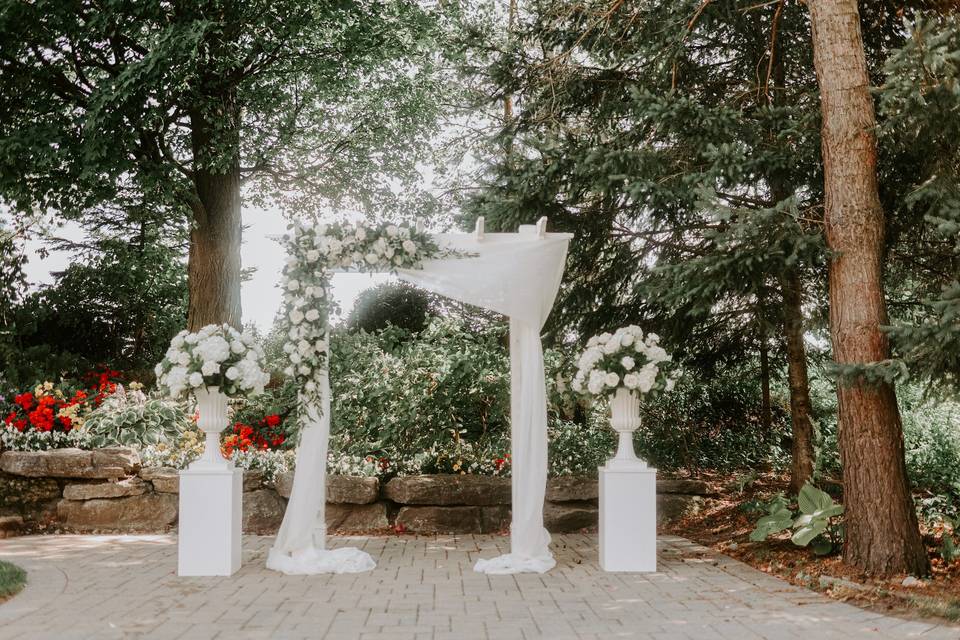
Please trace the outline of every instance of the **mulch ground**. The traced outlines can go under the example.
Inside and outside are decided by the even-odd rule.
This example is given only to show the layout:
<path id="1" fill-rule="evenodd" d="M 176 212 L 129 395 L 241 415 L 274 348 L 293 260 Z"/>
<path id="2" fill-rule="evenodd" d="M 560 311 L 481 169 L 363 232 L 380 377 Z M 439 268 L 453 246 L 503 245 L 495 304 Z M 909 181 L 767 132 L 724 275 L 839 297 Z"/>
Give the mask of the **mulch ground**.
<path id="1" fill-rule="evenodd" d="M 819 591 L 833 598 L 876 611 L 918 619 L 956 622 L 960 621 L 960 559 L 947 565 L 938 552 L 943 532 L 939 529 L 922 529 L 932 568 L 931 574 L 912 586 L 902 586 L 906 575 L 876 577 L 844 564 L 840 555 L 818 557 L 810 549 L 798 547 L 791 543 L 788 534 L 759 543 L 750 541 L 748 536 L 763 513 L 749 508 L 753 501 L 765 501 L 778 491 L 787 491 L 787 478 L 767 473 L 758 477 L 741 489 L 735 476 L 700 476 L 716 485 L 720 496 L 708 500 L 700 511 L 663 528 L 662 532 L 684 536 L 739 560 L 767 573 L 774 574 L 792 583 Z"/>

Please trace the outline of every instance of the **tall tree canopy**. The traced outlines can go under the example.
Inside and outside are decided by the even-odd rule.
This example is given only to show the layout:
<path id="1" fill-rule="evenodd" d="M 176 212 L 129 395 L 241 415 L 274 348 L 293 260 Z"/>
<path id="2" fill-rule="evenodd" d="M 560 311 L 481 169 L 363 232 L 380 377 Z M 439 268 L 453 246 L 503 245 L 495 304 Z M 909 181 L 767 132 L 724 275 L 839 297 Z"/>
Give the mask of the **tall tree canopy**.
<path id="1" fill-rule="evenodd" d="M 330 204 L 342 207 L 391 206 L 415 176 L 416 153 L 427 136 L 441 90 L 434 75 L 436 18 L 414 0 L 352 0 L 340 3 L 297 0 L 199 0 L 147 3 L 130 0 L 40 0 L 30 3 L 6 0 L 0 3 L 0 196 L 21 212 L 48 210 L 70 217 L 96 216 L 102 207 L 119 203 L 161 211 L 191 222 L 189 273 L 189 325 L 194 328 L 212 322 L 240 323 L 240 206 L 245 193 L 255 202 L 276 201 L 309 213 Z"/>

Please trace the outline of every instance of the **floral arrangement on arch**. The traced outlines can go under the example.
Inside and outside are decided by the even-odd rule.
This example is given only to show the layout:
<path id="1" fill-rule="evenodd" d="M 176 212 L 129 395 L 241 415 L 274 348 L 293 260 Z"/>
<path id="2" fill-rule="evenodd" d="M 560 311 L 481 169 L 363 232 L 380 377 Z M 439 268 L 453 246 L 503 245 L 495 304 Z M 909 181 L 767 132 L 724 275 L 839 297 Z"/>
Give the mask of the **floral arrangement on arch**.
<path id="1" fill-rule="evenodd" d="M 401 268 L 418 268 L 423 260 L 446 255 L 426 232 L 405 224 L 389 224 L 369 225 L 362 223 L 338 222 L 340 223 L 307 225 L 296 223 L 282 239 L 289 256 L 283 272 L 283 284 L 287 341 L 282 348 L 291 362 L 284 372 L 292 377 L 306 403 L 319 402 L 319 382 L 326 363 L 328 348 L 328 320 L 334 304 L 330 296 L 331 269 L 349 269 L 370 272 L 394 271 Z"/>
<path id="2" fill-rule="evenodd" d="M 603 333 L 588 340 L 586 349 L 580 357 L 577 365 L 578 369 L 571 383 L 571 388 L 577 393 L 598 397 L 612 396 L 620 387 L 641 395 L 673 390 L 680 371 L 673 367 L 672 358 L 659 344 L 660 337 L 654 333 L 646 334 L 636 324 L 618 329 L 613 333 Z"/>
<path id="3" fill-rule="evenodd" d="M 269 380 L 269 374 L 263 370 L 264 353 L 252 335 L 240 332 L 226 324 L 220 325 L 210 324 L 193 333 L 183 330 L 173 338 L 164 358 L 155 368 L 159 388 L 174 399 L 201 387 L 219 387 L 220 391 L 230 397 L 261 394 Z"/>

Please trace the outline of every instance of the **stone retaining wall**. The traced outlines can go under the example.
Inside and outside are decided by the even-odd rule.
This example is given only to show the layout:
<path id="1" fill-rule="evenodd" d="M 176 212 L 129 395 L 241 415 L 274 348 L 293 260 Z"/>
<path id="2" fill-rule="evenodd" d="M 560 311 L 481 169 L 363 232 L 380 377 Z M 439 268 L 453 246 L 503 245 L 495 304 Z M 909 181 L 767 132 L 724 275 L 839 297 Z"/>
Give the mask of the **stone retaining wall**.
<path id="1" fill-rule="evenodd" d="M 0 537 L 50 526 L 69 531 L 106 531 L 155 532 L 173 528 L 177 520 L 179 479 L 177 470 L 169 468 L 142 468 L 136 451 L 124 448 L 91 450 L 63 449 L 40 452 L 8 451 L 0 454 Z M 375 477 L 328 476 L 326 489 L 328 530 L 357 532 L 391 529 L 426 534 L 506 531 L 510 521 L 511 484 L 509 478 L 462 475 L 426 475 L 394 478 L 383 484 Z M 590 478 L 564 477 L 548 480 L 544 513 L 546 527 L 553 532 L 568 532 L 596 526 L 598 517 L 598 481 Z M 243 526 L 246 533 L 274 534 L 281 522 L 292 485 L 293 473 L 283 474 L 273 486 L 266 483 L 258 471 L 244 473 L 243 492 Z M 661 478 L 658 482 L 658 518 L 663 522 L 698 509 L 705 497 L 715 493 L 707 483 L 698 480 Z"/>

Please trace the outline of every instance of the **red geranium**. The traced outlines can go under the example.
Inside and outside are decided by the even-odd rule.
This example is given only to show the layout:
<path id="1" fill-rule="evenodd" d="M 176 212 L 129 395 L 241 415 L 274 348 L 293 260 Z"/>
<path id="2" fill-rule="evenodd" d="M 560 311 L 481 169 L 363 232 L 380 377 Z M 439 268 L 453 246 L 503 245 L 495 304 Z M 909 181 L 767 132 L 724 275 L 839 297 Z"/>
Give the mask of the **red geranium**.
<path id="1" fill-rule="evenodd" d="M 282 422 L 281 416 L 272 414 L 261 419 L 253 426 L 238 422 L 233 426 L 233 433 L 225 438 L 222 445 L 222 452 L 225 457 L 230 458 L 235 451 L 264 450 L 278 449 L 285 441 L 285 435 L 279 428 Z"/>

